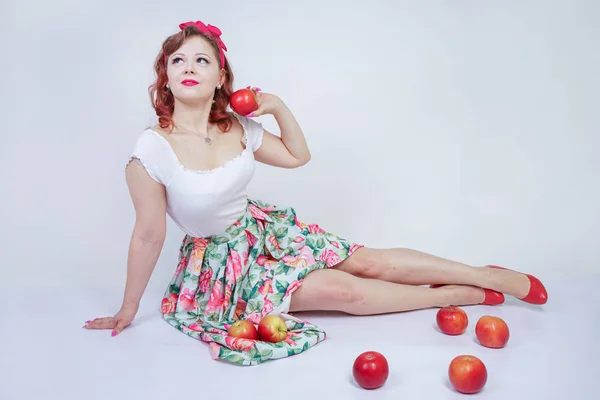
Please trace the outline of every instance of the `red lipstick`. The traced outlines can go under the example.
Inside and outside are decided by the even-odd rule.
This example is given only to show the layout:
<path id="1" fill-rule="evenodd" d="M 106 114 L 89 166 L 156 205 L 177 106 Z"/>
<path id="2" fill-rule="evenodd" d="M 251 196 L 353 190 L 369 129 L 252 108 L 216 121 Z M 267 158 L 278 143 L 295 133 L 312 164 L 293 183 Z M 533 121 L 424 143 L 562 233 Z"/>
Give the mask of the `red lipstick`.
<path id="1" fill-rule="evenodd" d="M 194 86 L 198 84 L 198 82 L 194 80 L 190 79 L 186 79 L 181 82 L 184 86 Z"/>

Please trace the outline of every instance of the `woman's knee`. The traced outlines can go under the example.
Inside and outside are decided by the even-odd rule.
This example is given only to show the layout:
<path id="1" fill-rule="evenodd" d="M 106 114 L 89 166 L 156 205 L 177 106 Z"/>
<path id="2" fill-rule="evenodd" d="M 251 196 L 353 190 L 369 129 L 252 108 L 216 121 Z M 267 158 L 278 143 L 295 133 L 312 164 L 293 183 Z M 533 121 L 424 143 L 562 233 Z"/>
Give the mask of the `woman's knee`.
<path id="1" fill-rule="evenodd" d="M 302 285 L 292 297 L 292 309 L 301 310 L 331 310 L 348 312 L 364 301 L 364 292 L 361 290 L 360 279 L 345 272 L 331 269 L 327 270 L 320 270 L 309 273 Z"/>
<path id="2" fill-rule="evenodd" d="M 384 263 L 384 256 L 382 250 L 367 248 L 366 246 L 359 249 L 342 263 L 339 267 L 340 270 L 347 272 L 357 277 L 372 279 L 378 279 L 381 275 Z"/>
<path id="3" fill-rule="evenodd" d="M 323 301 L 326 302 L 339 305 L 341 307 L 345 308 L 348 306 L 362 302 L 364 298 L 364 295 L 360 288 L 359 279 L 353 276 L 349 276 L 342 279 L 337 279 L 329 281 L 322 295 Z"/>

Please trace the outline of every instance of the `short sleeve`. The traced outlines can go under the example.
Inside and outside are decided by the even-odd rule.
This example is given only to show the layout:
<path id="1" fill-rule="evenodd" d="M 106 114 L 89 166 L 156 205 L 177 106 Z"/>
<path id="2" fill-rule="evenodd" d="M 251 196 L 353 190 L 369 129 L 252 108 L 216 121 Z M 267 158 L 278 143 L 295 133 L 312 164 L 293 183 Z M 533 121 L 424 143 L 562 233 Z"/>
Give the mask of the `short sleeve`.
<path id="1" fill-rule="evenodd" d="M 240 116 L 236 114 L 237 117 L 244 128 L 246 130 L 248 146 L 254 151 L 258 150 L 258 149 L 262 144 L 264 133 L 264 129 L 262 124 L 250 118 L 244 116 Z"/>
<path id="2" fill-rule="evenodd" d="M 138 138 L 128 161 L 135 161 L 141 164 L 146 170 L 153 180 L 166 186 L 170 183 L 173 172 L 173 163 L 169 151 L 169 144 L 159 134 L 148 129 L 143 132 Z"/>

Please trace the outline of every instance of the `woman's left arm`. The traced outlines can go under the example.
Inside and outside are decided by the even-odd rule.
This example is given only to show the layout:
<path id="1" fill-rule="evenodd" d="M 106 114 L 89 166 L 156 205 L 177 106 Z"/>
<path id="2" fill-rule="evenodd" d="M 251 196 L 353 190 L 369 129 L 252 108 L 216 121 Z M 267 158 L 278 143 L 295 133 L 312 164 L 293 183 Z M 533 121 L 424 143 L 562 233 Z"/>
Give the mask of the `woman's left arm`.
<path id="1" fill-rule="evenodd" d="M 297 168 L 307 163 L 311 159 L 311 155 L 301 128 L 292 113 L 284 102 L 278 97 L 272 94 L 262 93 L 258 89 L 256 96 L 259 108 L 248 117 L 254 117 L 266 114 L 272 114 L 277 122 L 280 129 L 281 138 L 264 129 L 262 144 L 254 154 L 257 161 L 270 165 L 283 168 Z"/>

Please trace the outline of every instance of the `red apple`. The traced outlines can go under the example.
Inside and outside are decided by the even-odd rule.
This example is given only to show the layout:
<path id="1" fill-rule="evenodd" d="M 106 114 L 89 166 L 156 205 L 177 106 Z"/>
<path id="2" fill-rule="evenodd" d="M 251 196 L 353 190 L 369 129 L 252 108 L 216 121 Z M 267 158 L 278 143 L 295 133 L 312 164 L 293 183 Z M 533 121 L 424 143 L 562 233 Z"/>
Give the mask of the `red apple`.
<path id="1" fill-rule="evenodd" d="M 258 104 L 256 100 L 255 94 L 252 90 L 248 89 L 241 89 L 234 92 L 231 96 L 230 101 L 230 105 L 233 110 L 238 114 L 244 116 L 249 114 L 258 109 Z"/>
<path id="2" fill-rule="evenodd" d="M 498 317 L 486 315 L 480 318 L 477 323 L 475 329 L 476 335 L 481 345 L 491 348 L 501 348 L 505 346 L 509 339 L 510 334 L 509 329 L 505 321 Z"/>
<path id="3" fill-rule="evenodd" d="M 451 306 L 444 307 L 439 310 L 436 317 L 438 328 L 444 333 L 450 335 L 459 335 L 465 332 L 468 325 L 468 317 L 465 311 L 459 307 Z"/>
<path id="4" fill-rule="evenodd" d="M 242 338 L 256 340 L 258 339 L 258 332 L 256 328 L 253 323 L 247 320 L 236 320 L 230 327 L 228 331 L 229 336 Z"/>
<path id="5" fill-rule="evenodd" d="M 260 340 L 263 341 L 275 343 L 282 341 L 287 337 L 287 327 L 284 320 L 280 317 L 276 315 L 267 315 L 260 320 L 258 327 L 258 335 Z"/>
<path id="6" fill-rule="evenodd" d="M 353 376 L 356 382 L 362 387 L 366 389 L 375 389 L 381 387 L 386 381 L 389 375 L 389 368 L 387 360 L 381 353 L 374 351 L 368 351 L 359 355 L 355 360 L 353 367 Z"/>
<path id="7" fill-rule="evenodd" d="M 458 392 L 466 394 L 473 394 L 482 390 L 486 383 L 487 379 L 487 370 L 483 362 L 477 357 L 469 355 L 461 355 L 454 358 L 450 364 L 448 372 L 450 381 L 452 385 Z"/>

